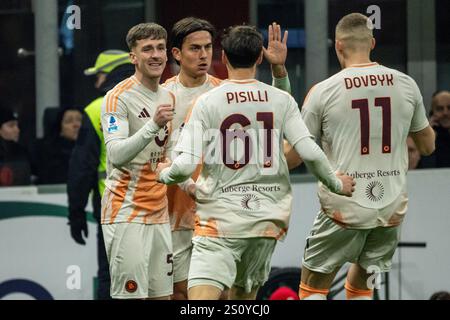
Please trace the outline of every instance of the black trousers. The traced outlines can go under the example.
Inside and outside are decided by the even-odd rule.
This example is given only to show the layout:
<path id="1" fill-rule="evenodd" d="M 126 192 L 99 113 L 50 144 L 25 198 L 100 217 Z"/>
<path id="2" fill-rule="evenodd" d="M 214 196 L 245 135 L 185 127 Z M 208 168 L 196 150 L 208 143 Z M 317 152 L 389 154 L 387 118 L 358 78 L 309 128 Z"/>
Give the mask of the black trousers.
<path id="1" fill-rule="evenodd" d="M 98 283 L 97 294 L 96 299 L 101 300 L 106 300 L 111 299 L 110 292 L 111 281 L 110 276 L 109 269 L 109 265 L 106 253 L 101 224 L 98 224 L 97 235 L 97 249 L 98 267 L 98 271 L 97 275 L 98 279 Z"/>

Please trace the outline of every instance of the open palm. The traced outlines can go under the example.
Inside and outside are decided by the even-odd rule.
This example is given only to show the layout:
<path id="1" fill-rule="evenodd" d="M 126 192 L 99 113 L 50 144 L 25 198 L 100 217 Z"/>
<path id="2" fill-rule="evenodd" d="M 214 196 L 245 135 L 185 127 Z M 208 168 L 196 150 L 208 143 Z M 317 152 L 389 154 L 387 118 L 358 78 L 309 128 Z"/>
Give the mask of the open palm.
<path id="1" fill-rule="evenodd" d="M 268 28 L 268 43 L 267 48 L 263 48 L 264 56 L 269 63 L 273 65 L 284 65 L 286 60 L 287 54 L 287 45 L 288 31 L 284 32 L 283 38 L 281 38 L 281 28 L 279 24 L 273 22 Z"/>

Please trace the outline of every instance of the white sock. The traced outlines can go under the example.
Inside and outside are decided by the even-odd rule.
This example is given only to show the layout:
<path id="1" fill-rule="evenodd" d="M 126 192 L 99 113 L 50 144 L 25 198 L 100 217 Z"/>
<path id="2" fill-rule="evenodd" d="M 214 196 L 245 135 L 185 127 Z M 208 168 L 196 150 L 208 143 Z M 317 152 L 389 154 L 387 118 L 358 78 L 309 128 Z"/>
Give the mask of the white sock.
<path id="1" fill-rule="evenodd" d="M 326 295 L 317 293 L 314 293 L 309 296 L 302 299 L 303 300 L 327 300 L 327 299 Z"/>
<path id="2" fill-rule="evenodd" d="M 374 300 L 371 297 L 367 296 L 356 296 L 356 297 L 348 299 L 346 300 Z"/>

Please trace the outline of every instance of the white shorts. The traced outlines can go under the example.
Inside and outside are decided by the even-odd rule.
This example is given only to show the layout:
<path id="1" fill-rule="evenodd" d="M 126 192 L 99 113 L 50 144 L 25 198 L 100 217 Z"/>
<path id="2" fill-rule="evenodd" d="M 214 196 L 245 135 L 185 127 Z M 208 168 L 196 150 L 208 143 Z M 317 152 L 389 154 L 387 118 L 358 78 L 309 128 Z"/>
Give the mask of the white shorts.
<path id="1" fill-rule="evenodd" d="M 272 238 L 219 238 L 195 236 L 193 239 L 193 246 L 192 255 L 189 273 L 188 288 L 200 285 L 212 285 L 217 287 L 222 290 L 236 286 L 244 289 L 248 293 L 257 288 L 262 286 L 267 280 L 269 275 L 271 258 L 276 244 L 276 239 Z"/>
<path id="2" fill-rule="evenodd" d="M 173 259 L 174 263 L 174 270 L 173 279 L 174 283 L 180 282 L 188 279 L 189 267 L 191 258 L 192 248 L 192 244 L 193 230 L 176 230 L 172 232 L 173 253 L 174 253 Z"/>
<path id="3" fill-rule="evenodd" d="M 138 299 L 168 296 L 173 293 L 173 269 L 171 231 L 169 223 L 163 224 L 154 224 L 150 225 L 134 223 L 119 223 L 115 224 L 106 224 L 102 225 L 106 251 L 109 262 L 111 278 L 111 297 L 117 299 Z"/>
<path id="4" fill-rule="evenodd" d="M 392 257 L 397 247 L 400 236 L 400 226 L 392 227 L 378 227 L 371 229 L 347 229 L 340 226 L 333 221 L 322 211 L 320 211 L 314 222 L 311 234 L 307 237 L 305 250 L 302 262 L 303 266 L 312 271 L 328 274 L 339 268 L 347 262 L 353 263 L 357 263 L 366 270 L 370 266 L 376 267 L 381 272 L 386 272 L 390 270 Z"/>

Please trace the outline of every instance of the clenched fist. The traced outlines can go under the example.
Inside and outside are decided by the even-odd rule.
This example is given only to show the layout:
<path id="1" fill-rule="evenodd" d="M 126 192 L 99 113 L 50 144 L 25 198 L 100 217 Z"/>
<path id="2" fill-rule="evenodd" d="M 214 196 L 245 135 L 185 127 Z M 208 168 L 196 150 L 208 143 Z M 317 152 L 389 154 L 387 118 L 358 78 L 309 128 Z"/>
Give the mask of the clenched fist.
<path id="1" fill-rule="evenodd" d="M 154 122 L 161 128 L 163 128 L 169 121 L 173 120 L 174 116 L 174 108 L 172 105 L 168 104 L 162 104 L 164 105 L 160 105 L 157 107 L 153 117 Z"/>
<path id="2" fill-rule="evenodd" d="M 170 159 L 166 158 L 165 158 L 163 162 L 159 162 L 157 165 L 156 170 L 156 179 L 158 182 L 162 182 L 160 180 L 160 174 L 162 170 L 168 167 L 170 167 L 171 163 Z"/>

